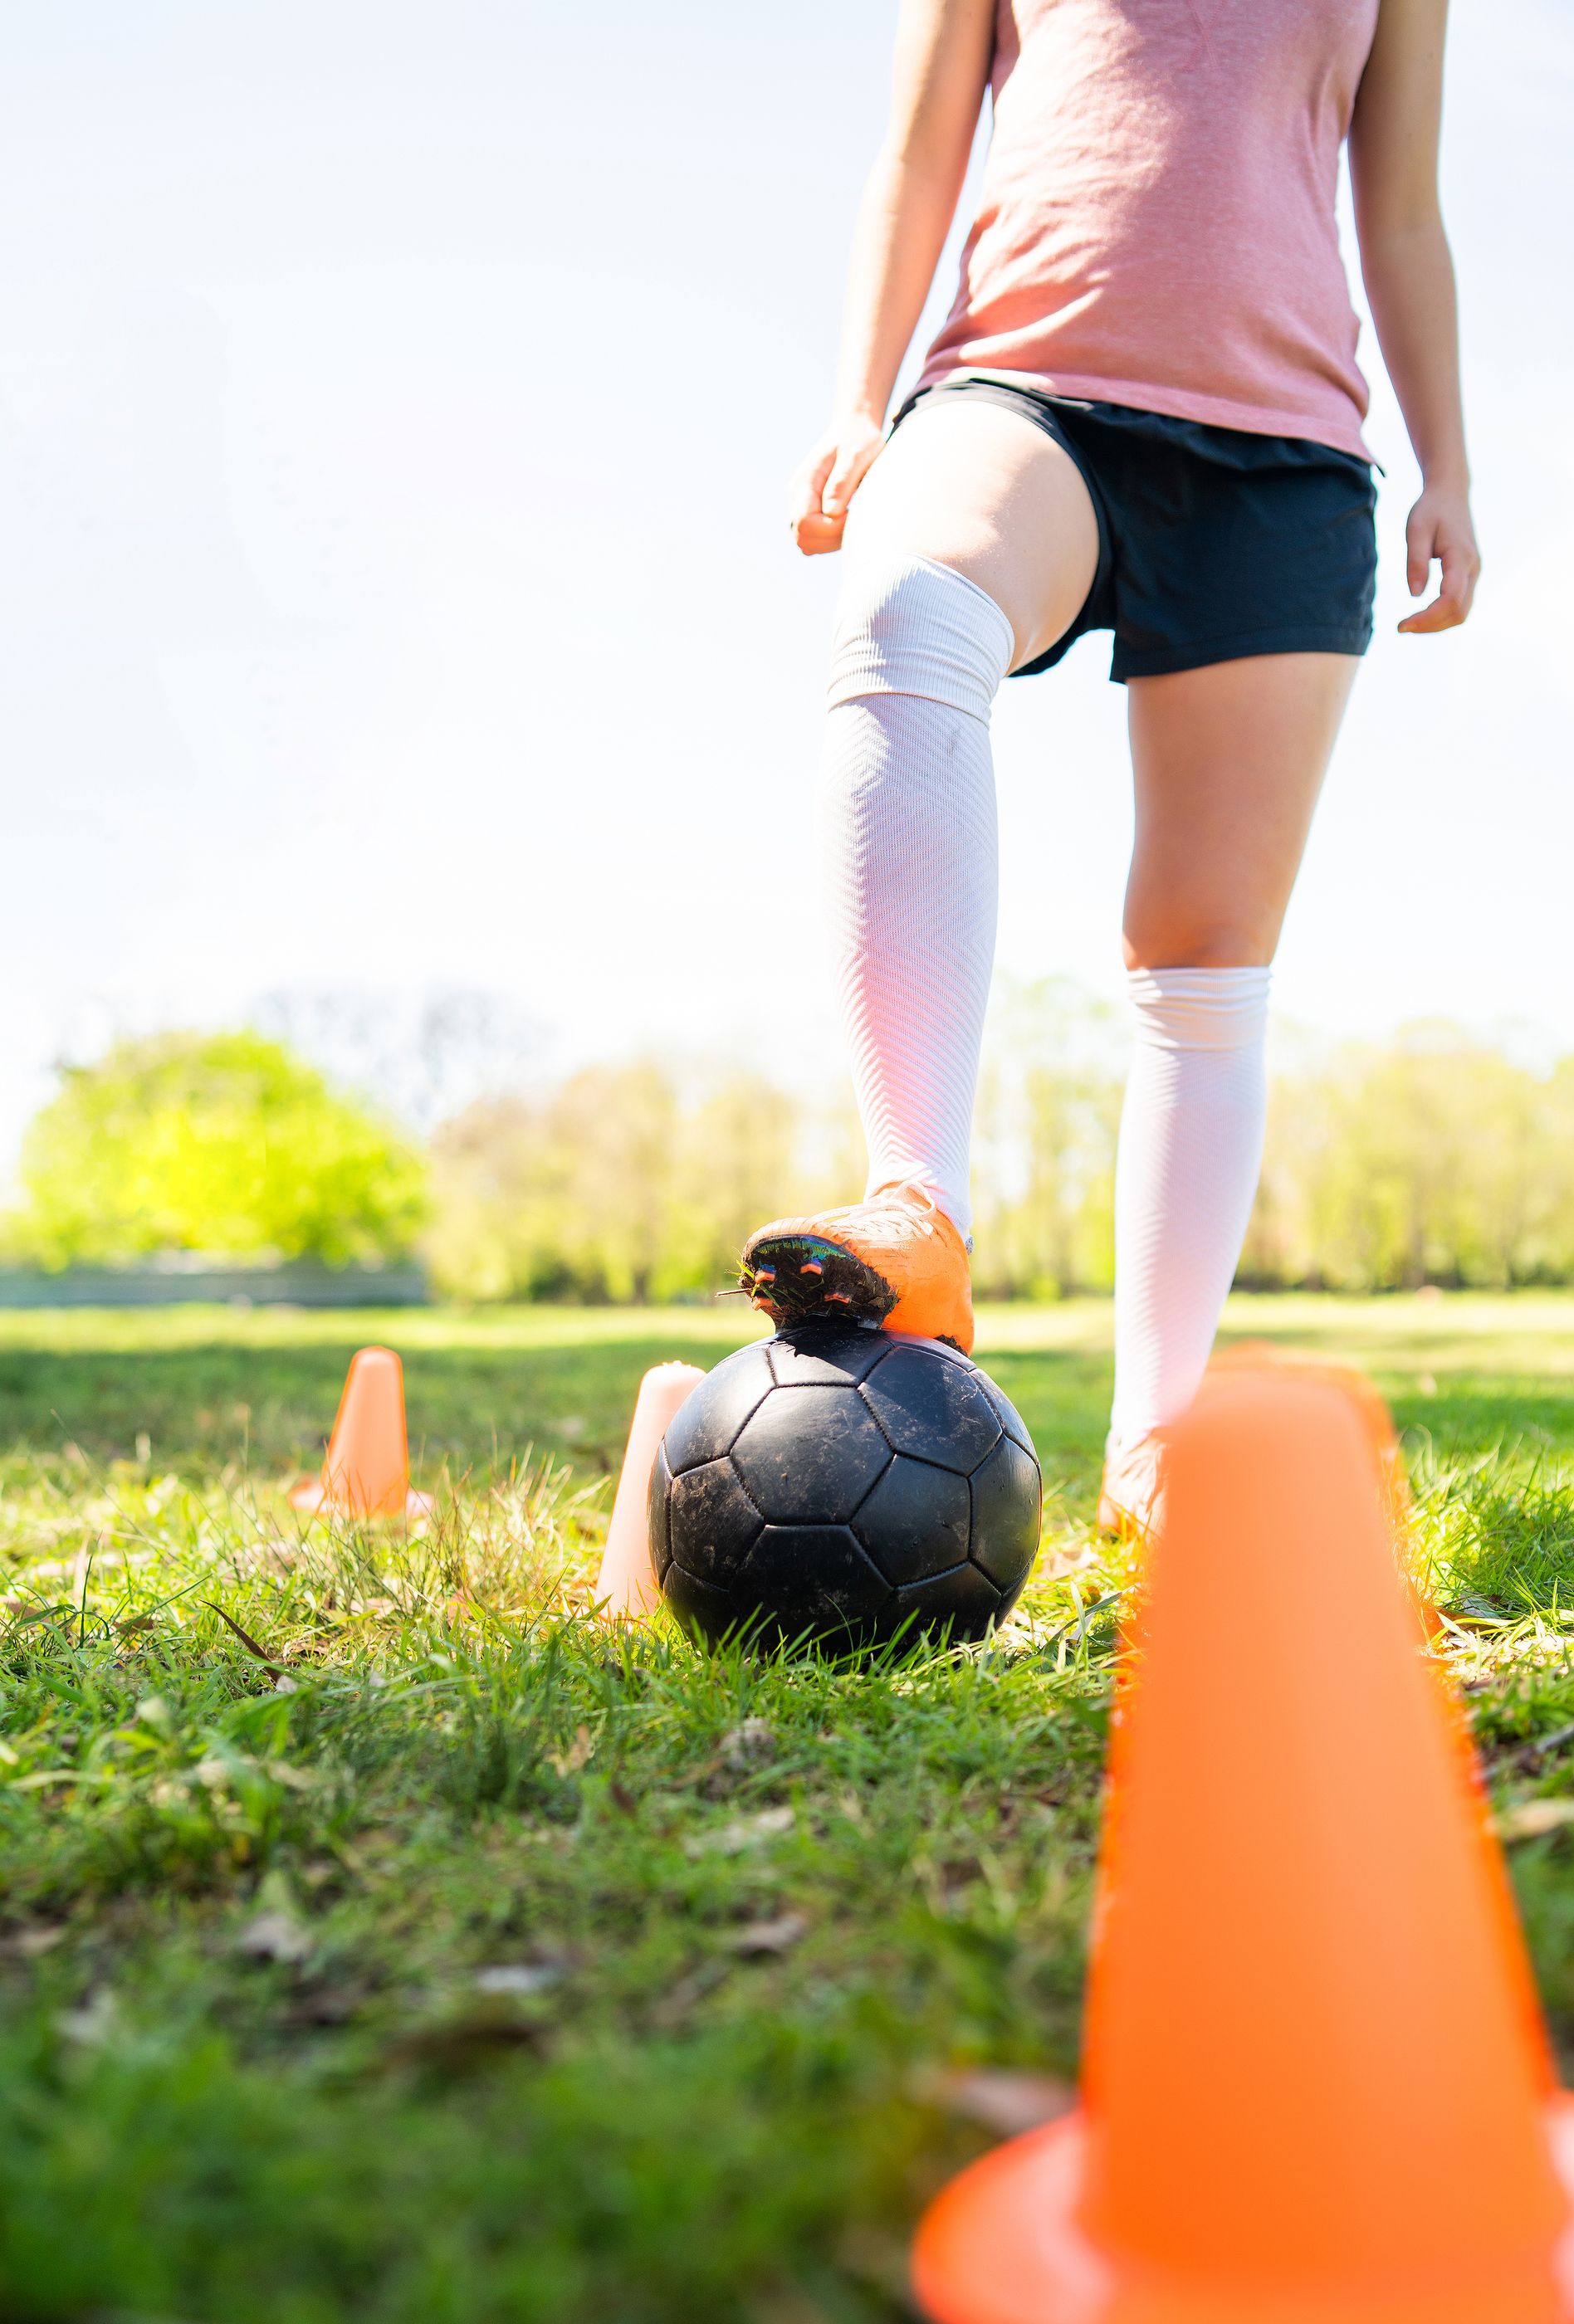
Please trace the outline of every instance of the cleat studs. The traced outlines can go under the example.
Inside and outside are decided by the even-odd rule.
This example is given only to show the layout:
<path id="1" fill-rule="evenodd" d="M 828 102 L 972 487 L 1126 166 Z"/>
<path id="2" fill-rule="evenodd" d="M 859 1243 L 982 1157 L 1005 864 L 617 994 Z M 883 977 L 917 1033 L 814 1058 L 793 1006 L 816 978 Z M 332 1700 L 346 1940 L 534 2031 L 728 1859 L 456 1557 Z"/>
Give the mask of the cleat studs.
<path id="1" fill-rule="evenodd" d="M 756 1283 L 768 1284 L 775 1280 L 776 1270 L 773 1267 L 761 1266 L 755 1270 L 755 1279 Z"/>
<path id="2" fill-rule="evenodd" d="M 821 1263 L 814 1260 L 801 1262 L 799 1268 L 800 1275 L 819 1277 L 823 1276 L 823 1267 Z"/>

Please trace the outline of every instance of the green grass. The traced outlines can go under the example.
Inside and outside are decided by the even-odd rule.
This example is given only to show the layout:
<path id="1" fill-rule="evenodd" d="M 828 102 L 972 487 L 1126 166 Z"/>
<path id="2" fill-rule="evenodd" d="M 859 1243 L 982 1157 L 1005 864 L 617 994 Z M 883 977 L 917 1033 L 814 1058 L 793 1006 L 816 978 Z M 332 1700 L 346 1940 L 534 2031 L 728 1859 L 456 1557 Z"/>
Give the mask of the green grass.
<path id="1" fill-rule="evenodd" d="M 985 1316 L 980 1352 L 1033 1426 L 1050 1487 L 1045 1552 L 1021 1623 L 991 1646 L 891 1670 L 705 1658 L 664 1626 L 618 1641 L 585 1618 L 614 1471 L 639 1372 L 669 1355 L 709 1363 L 749 1327 L 735 1310 L 320 1316 L 200 1311 L 0 1316 L 0 2314 L 176 2324 L 868 2324 L 905 2315 L 904 2244 L 921 2200 L 991 2135 L 977 2116 L 1023 2098 L 1023 2086 L 958 2070 L 1072 2074 L 1112 1647 L 1106 1575 L 1088 1528 L 1108 1381 L 1107 1309 L 1072 1304 Z M 1574 1720 L 1574 1298 L 1236 1302 L 1229 1329 L 1364 1362 L 1404 1424 L 1450 1646 L 1503 1806 L 1564 1788 L 1574 1757 L 1524 1748 Z M 440 1492 L 438 1520 L 415 1536 L 302 1526 L 281 1486 L 317 1462 L 351 1350 L 376 1337 L 403 1349 L 420 1480 Z M 1555 2037 L 1574 2050 L 1574 1840 L 1557 1830 L 1514 1844 L 1511 1856 Z M 1308 1608 L 1337 1649 L 1338 1608 Z"/>

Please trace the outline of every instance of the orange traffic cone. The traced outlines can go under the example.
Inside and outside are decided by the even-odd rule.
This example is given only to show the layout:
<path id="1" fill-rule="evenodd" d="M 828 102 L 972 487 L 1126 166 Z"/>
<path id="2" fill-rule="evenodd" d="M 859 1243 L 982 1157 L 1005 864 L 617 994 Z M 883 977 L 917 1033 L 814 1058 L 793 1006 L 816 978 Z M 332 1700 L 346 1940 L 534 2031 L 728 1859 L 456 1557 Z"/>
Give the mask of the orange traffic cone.
<path id="1" fill-rule="evenodd" d="M 1392 1416 L 1381 1393 L 1366 1377 L 1351 1367 L 1329 1361 L 1326 1358 L 1261 1341 L 1250 1340 L 1234 1342 L 1215 1352 L 1210 1367 L 1210 1380 L 1222 1371 L 1244 1369 L 1257 1370 L 1272 1367 L 1289 1369 L 1298 1377 L 1313 1377 L 1334 1382 L 1346 1392 L 1362 1423 L 1369 1445 L 1378 1462 L 1384 1501 L 1391 1524 L 1403 1534 L 1413 1517 L 1413 1501 Z M 1426 1618 L 1430 1633 L 1436 1629 L 1435 1613 L 1428 1606 Z"/>
<path id="2" fill-rule="evenodd" d="M 660 1604 L 660 1594 L 649 1554 L 647 1501 L 651 1475 L 662 1437 L 677 1410 L 705 1374 L 699 1367 L 671 1360 L 647 1370 L 641 1381 L 596 1590 L 598 1609 L 606 1619 L 653 1613 Z"/>
<path id="3" fill-rule="evenodd" d="M 1529 1970 L 1483 1803 L 1395 1557 L 1370 1421 L 1337 1381 L 1276 1369 L 1218 1373 L 1172 1435 L 1169 1497 L 1116 1716 L 1079 2111 L 995 2152 L 951 2183 L 921 2222 L 913 2264 L 920 2301 L 939 2324 L 1564 2324 L 1574 2318 L 1574 2101 L 1555 2093 Z"/>
<path id="4" fill-rule="evenodd" d="M 426 1515 L 432 1509 L 432 1497 L 411 1490 L 402 1362 L 395 1351 L 375 1346 L 359 1350 L 351 1360 L 320 1475 L 290 1493 L 292 1507 L 357 1519 Z"/>

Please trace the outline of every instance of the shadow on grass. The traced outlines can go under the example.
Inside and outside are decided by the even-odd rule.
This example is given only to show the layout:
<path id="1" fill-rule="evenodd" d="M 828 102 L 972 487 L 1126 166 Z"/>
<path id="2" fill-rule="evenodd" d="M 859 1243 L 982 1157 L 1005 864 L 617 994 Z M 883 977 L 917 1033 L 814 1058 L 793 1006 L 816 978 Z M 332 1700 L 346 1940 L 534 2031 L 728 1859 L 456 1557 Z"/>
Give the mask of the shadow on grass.
<path id="1" fill-rule="evenodd" d="M 229 1335 L 185 1347 L 0 1349 L 0 1451 L 50 1459 L 74 1443 L 94 1462 L 140 1459 L 142 1437 L 154 1469 L 174 1469 L 196 1482 L 246 1470 L 257 1480 L 317 1465 L 358 1337 L 350 1330 L 342 1337 L 251 1344 Z M 667 1316 L 653 1319 L 649 1335 L 597 1342 L 574 1338 L 524 1347 L 465 1342 L 412 1348 L 406 1356 L 407 1402 L 414 1466 L 430 1481 L 443 1468 L 483 1480 L 505 1472 L 529 1447 L 570 1463 L 582 1482 L 616 1473 L 641 1374 L 653 1364 L 676 1359 L 708 1368 L 725 1352 L 715 1339 Z M 1459 1379 L 1428 1396 L 1390 1375 L 1395 1416 L 1411 1448 L 1445 1464 L 1496 1451 L 1513 1454 L 1514 1467 L 1574 1452 L 1574 1396 L 1519 1378 Z M 1110 1382 L 1108 1360 L 1082 1351 L 991 1351 L 986 1366 L 1029 1423 L 1051 1489 L 1071 1516 L 1086 1515 L 1097 1482 Z"/>
<path id="2" fill-rule="evenodd" d="M 94 1462 L 140 1459 L 138 1438 L 146 1438 L 150 1462 L 199 1481 L 242 1466 L 258 1479 L 318 1463 L 356 1339 L 250 1346 L 226 1341 L 180 1348 L 47 1350 L 13 1347 L 0 1352 L 0 1448 L 46 1459 L 73 1443 Z M 708 1368 L 719 1359 L 716 1339 L 685 1334 L 680 1323 L 646 1338 L 522 1348 L 462 1344 L 412 1350 L 405 1361 L 407 1406 L 414 1466 L 429 1480 L 442 1466 L 482 1479 L 505 1471 L 529 1446 L 569 1462 L 583 1481 L 616 1471 L 640 1377 L 651 1365 L 676 1359 Z M 1006 1352 L 990 1358 L 990 1370 L 1026 1418 L 1051 1478 L 1079 1495 L 1094 1489 L 1108 1395 L 1108 1364 L 1100 1358 L 1055 1351 Z"/>

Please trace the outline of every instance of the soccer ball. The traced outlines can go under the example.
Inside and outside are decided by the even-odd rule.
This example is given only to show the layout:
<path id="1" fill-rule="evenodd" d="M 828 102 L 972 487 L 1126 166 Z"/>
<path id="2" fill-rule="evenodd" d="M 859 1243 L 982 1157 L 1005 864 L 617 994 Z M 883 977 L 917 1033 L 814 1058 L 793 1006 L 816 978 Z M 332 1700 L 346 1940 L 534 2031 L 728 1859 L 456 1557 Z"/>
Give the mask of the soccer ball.
<path id="1" fill-rule="evenodd" d="M 694 1390 L 671 1422 L 653 1471 L 648 1510 L 653 1565 L 669 1602 L 685 1624 L 714 1642 L 738 1632 L 762 1646 L 818 1640 L 847 1647 L 901 1640 L 909 1645 L 942 1628 L 952 1639 L 981 1638 L 1009 1610 L 1025 1582 L 1039 1544 L 1042 1474 L 1024 1423 L 986 1372 L 949 1345 L 847 1323 L 818 1322 L 795 1325 L 724 1359 Z"/>

